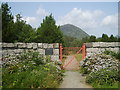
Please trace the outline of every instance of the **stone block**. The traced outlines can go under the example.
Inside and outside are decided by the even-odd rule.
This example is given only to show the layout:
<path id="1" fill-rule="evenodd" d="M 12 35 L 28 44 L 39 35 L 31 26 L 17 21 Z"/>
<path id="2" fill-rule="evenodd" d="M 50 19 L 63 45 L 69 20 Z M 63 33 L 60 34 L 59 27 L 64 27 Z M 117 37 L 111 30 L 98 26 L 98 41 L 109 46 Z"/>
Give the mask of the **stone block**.
<path id="1" fill-rule="evenodd" d="M 51 55 L 51 60 L 54 61 L 59 60 L 59 55 Z"/>
<path id="2" fill-rule="evenodd" d="M 106 42 L 99 42 L 99 46 L 100 48 L 105 47 L 107 47 Z"/>
<path id="3" fill-rule="evenodd" d="M 32 45 L 33 49 L 37 49 L 38 48 L 37 43 L 33 43 Z"/>
<path id="4" fill-rule="evenodd" d="M 0 58 L 2 58 L 2 50 L 0 50 Z"/>
<path id="5" fill-rule="evenodd" d="M 38 49 L 38 51 L 41 55 L 45 55 L 45 50 L 43 49 Z"/>
<path id="6" fill-rule="evenodd" d="M 53 44 L 48 44 L 48 48 L 53 48 Z"/>
<path id="7" fill-rule="evenodd" d="M 105 48 L 100 48 L 100 52 L 104 52 L 105 50 Z"/>
<path id="8" fill-rule="evenodd" d="M 18 54 L 22 53 L 24 50 L 22 49 L 15 49 L 15 53 Z"/>
<path id="9" fill-rule="evenodd" d="M 116 47 L 120 47 L 120 42 L 114 42 Z"/>
<path id="10" fill-rule="evenodd" d="M 2 47 L 4 48 L 7 47 L 7 43 L 2 43 Z"/>
<path id="11" fill-rule="evenodd" d="M 107 46 L 106 50 L 109 51 L 112 49 L 108 47 Z"/>
<path id="12" fill-rule="evenodd" d="M 105 44 L 107 45 L 105 46 L 109 47 L 113 47 L 114 45 L 111 43 L 109 42 Z"/>
<path id="13" fill-rule="evenodd" d="M 100 47 L 99 42 L 93 42 L 92 45 L 94 47 L 99 47 L 99 45 Z"/>
<path id="14" fill-rule="evenodd" d="M 12 55 L 16 53 L 15 52 L 14 50 L 8 50 L 8 55 Z"/>
<path id="15" fill-rule="evenodd" d="M 48 48 L 48 44 L 47 43 L 43 43 L 43 48 Z"/>
<path id="16" fill-rule="evenodd" d="M 53 48 L 59 48 L 59 43 L 54 43 L 53 46 Z"/>
<path id="17" fill-rule="evenodd" d="M 2 54 L 3 56 L 8 55 L 8 51 L 6 50 L 2 50 Z"/>
<path id="18" fill-rule="evenodd" d="M 116 52 L 120 51 L 120 48 L 118 47 L 116 47 L 112 50 Z"/>
<path id="19" fill-rule="evenodd" d="M 32 48 L 32 43 L 26 43 L 28 49 Z"/>
<path id="20" fill-rule="evenodd" d="M 2 43 L 0 41 L 0 48 L 2 48 Z"/>
<path id="21" fill-rule="evenodd" d="M 17 43 L 18 48 L 26 48 L 26 43 Z"/>
<path id="22" fill-rule="evenodd" d="M 18 44 L 17 46 L 17 43 L 14 43 L 14 48 L 17 48 Z"/>
<path id="23" fill-rule="evenodd" d="M 38 48 L 43 48 L 43 47 L 42 43 L 38 43 Z"/>
<path id="24" fill-rule="evenodd" d="M 93 47 L 93 43 L 85 43 L 85 44 L 87 48 L 92 47 Z"/>
<path id="25" fill-rule="evenodd" d="M 59 55 L 59 49 L 53 49 L 53 54 L 55 55 Z"/>
<path id="26" fill-rule="evenodd" d="M 5 47 L 10 48 L 14 48 L 14 43 L 7 43 L 7 46 Z"/>

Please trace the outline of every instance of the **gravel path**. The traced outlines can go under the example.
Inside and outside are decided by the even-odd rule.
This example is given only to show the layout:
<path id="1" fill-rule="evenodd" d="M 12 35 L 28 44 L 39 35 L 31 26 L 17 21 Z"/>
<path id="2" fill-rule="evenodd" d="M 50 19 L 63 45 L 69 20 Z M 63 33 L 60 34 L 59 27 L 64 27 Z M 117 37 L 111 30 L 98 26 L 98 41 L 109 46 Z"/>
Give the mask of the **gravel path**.
<path id="1" fill-rule="evenodd" d="M 84 77 L 77 71 L 67 71 L 66 70 L 64 79 L 61 85 L 60 84 L 60 88 L 92 88 L 91 86 L 85 83 L 85 77 Z M 93 89 L 91 89 L 91 90 L 92 90 Z"/>
<path id="2" fill-rule="evenodd" d="M 77 60 L 76 61 L 76 57 L 65 69 L 66 70 L 65 75 L 65 76 L 62 83 L 59 88 L 90 88 L 88 89 L 92 90 L 92 87 L 89 85 L 85 83 L 85 77 L 80 74 L 79 71 L 76 70 L 79 70 L 79 64 Z M 67 64 L 73 56 L 68 56 L 67 59 L 66 59 L 64 64 Z"/>

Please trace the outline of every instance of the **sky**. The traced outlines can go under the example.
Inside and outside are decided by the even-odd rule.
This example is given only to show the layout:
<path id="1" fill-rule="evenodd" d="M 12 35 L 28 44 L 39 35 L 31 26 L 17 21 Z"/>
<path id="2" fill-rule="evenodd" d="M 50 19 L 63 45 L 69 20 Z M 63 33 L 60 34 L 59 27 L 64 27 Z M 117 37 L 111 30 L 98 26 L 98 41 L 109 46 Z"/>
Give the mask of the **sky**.
<path id="1" fill-rule="evenodd" d="M 118 35 L 118 3 L 116 2 L 10 2 L 8 3 L 11 8 L 11 12 L 12 12 L 14 16 L 19 13 L 22 15 L 23 19 L 24 20 L 33 27 L 36 28 L 38 28 L 45 17 L 46 16 L 50 15 L 52 13 L 56 21 L 56 23 L 57 25 L 72 24 L 80 28 L 86 32 L 90 35 L 94 35 L 98 37 L 102 36 L 103 32 L 104 33 L 110 36 L 112 33 L 114 36 Z"/>

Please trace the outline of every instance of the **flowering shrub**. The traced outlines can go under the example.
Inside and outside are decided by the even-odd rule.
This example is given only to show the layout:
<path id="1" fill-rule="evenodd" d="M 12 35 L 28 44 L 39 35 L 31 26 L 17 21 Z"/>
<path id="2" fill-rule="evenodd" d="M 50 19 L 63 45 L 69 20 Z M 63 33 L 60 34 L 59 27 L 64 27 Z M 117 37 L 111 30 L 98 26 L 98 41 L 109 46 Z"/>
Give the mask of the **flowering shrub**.
<path id="1" fill-rule="evenodd" d="M 86 82 L 89 83 L 91 83 L 94 87 L 98 87 L 103 85 L 106 86 L 104 85 L 109 86 L 113 86 L 114 84 L 114 83 L 118 82 L 119 78 L 118 76 L 118 72 L 114 70 L 111 71 L 106 69 L 102 69 L 100 70 L 95 72 L 91 72 L 86 78 Z"/>
<path id="2" fill-rule="evenodd" d="M 23 53 L 19 55 L 14 56 L 10 56 L 3 59 L 3 70 L 2 77 L 3 75 L 2 79 L 3 83 L 2 81 L 3 88 L 53 88 L 57 87 L 62 79 L 63 74 L 62 73 L 62 69 L 61 71 L 58 65 L 57 65 L 49 59 L 47 58 L 43 58 L 43 56 L 42 56 L 37 52 L 26 52 L 28 53 Z"/>
<path id="3" fill-rule="evenodd" d="M 117 59 L 110 55 L 102 54 L 94 54 L 96 55 L 92 55 L 87 57 L 83 60 L 80 63 L 80 72 L 83 74 L 87 75 L 86 80 L 86 82 L 91 84 L 93 87 L 98 88 L 114 88 L 112 87 L 116 88 L 118 87 L 118 83 L 120 79 L 119 74 L 118 74 L 120 71 L 118 67 L 119 67 L 119 63 L 118 59 Z M 105 53 L 111 53 L 112 55 L 115 53 L 109 52 L 108 51 Z"/>
<path id="4" fill-rule="evenodd" d="M 119 52 L 115 52 L 106 50 L 107 51 L 104 51 L 105 54 L 110 55 L 114 57 L 115 57 L 115 58 L 120 60 L 120 50 Z"/>

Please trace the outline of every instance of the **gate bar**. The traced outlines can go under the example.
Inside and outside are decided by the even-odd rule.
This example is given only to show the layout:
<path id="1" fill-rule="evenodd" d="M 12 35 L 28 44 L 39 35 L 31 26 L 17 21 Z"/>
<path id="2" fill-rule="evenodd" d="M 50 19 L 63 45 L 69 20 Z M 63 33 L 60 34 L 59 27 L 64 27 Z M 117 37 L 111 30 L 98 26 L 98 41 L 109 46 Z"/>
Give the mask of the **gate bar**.
<path id="1" fill-rule="evenodd" d="M 60 61 L 62 61 L 62 51 L 63 47 L 62 49 L 62 43 L 60 43 Z"/>

